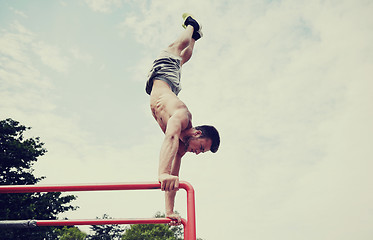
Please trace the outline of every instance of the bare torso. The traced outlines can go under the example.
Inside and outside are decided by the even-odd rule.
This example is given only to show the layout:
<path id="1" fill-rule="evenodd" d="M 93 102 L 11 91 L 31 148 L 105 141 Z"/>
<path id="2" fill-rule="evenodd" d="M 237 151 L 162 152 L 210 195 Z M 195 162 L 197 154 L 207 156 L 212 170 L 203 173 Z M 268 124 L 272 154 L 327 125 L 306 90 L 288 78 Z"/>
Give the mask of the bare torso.
<path id="1" fill-rule="evenodd" d="M 183 117 L 181 121 L 181 127 L 182 131 L 183 131 L 192 127 L 191 119 L 192 117 L 187 107 L 171 90 L 167 83 L 159 80 L 154 80 L 154 82 L 150 98 L 150 105 L 153 116 L 158 123 L 164 133 L 166 130 L 168 121 L 173 115 L 177 113 L 182 115 Z"/>

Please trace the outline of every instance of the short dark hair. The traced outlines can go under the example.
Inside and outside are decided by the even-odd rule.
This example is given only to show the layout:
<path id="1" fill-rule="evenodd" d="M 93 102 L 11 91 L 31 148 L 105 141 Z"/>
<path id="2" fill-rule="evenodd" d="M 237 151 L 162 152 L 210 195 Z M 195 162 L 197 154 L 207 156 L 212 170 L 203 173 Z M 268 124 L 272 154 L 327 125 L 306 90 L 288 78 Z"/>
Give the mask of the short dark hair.
<path id="1" fill-rule="evenodd" d="M 218 132 L 215 127 L 207 125 L 203 125 L 195 127 L 196 130 L 200 130 L 202 133 L 200 137 L 203 138 L 207 138 L 211 139 L 212 143 L 210 150 L 210 151 L 214 153 L 217 152 L 218 149 L 220 144 L 220 137 Z"/>

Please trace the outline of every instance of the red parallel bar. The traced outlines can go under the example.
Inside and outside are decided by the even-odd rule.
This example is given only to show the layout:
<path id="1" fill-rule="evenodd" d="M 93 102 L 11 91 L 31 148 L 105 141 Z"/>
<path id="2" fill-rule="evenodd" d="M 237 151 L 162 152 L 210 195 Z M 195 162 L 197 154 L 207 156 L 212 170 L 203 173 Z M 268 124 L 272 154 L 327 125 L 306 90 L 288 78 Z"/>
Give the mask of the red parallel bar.
<path id="1" fill-rule="evenodd" d="M 156 182 L 144 182 L 140 183 L 128 183 L 106 184 L 96 184 L 74 185 L 10 185 L 5 186 L 0 184 L 0 193 L 21 193 L 44 192 L 62 192 L 85 191 L 100 191 L 123 190 L 135 190 L 156 189 L 160 189 L 160 183 Z M 179 187 L 185 189 L 187 193 L 187 222 L 184 229 L 185 233 L 185 239 L 196 239 L 195 207 L 195 201 L 194 190 L 191 184 L 185 181 L 181 181 Z M 46 220 L 38 220 L 41 221 L 48 221 Z"/>
<path id="2" fill-rule="evenodd" d="M 144 182 L 142 183 L 127 183 L 105 184 L 95 184 L 73 185 L 12 185 L 0 186 L 0 193 L 22 193 L 43 192 L 62 192 L 85 191 L 101 191 L 124 190 L 135 190 L 156 189 L 160 189 L 160 183 L 154 182 Z"/>
<path id="3" fill-rule="evenodd" d="M 124 224 L 167 224 L 171 222 L 171 219 L 167 218 L 146 218 L 142 219 L 106 219 L 84 220 L 36 220 L 36 225 L 39 226 L 65 226 L 86 225 L 103 225 Z M 185 226 L 187 223 L 185 219 L 182 219 L 182 224 Z"/>

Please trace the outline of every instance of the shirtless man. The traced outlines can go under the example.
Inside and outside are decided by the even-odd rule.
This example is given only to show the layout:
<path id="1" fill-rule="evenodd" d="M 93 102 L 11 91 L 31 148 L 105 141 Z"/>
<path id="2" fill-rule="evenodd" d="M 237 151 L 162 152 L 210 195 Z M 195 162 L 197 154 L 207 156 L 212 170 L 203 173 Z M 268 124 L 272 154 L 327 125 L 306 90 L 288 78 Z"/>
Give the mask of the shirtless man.
<path id="1" fill-rule="evenodd" d="M 212 126 L 207 125 L 195 127 L 192 126 L 192 116 L 187 107 L 177 96 L 181 89 L 180 84 L 180 74 L 181 66 L 191 58 L 196 39 L 197 40 L 202 37 L 201 26 L 191 15 L 185 13 L 183 16 L 183 26 L 185 29 L 178 39 L 165 50 L 161 54 L 154 62 L 151 70 L 149 74 L 146 86 L 146 91 L 150 96 L 150 105 L 153 116 L 161 128 L 165 135 L 164 139 L 160 152 L 159 169 L 158 174 L 162 191 L 165 191 L 165 200 L 166 216 L 174 220 L 171 224 L 180 224 L 180 217 L 174 211 L 174 203 L 176 192 L 179 186 L 179 174 L 181 159 L 187 151 L 197 154 L 209 151 L 214 153 L 219 149 L 220 140 L 218 131 Z"/>

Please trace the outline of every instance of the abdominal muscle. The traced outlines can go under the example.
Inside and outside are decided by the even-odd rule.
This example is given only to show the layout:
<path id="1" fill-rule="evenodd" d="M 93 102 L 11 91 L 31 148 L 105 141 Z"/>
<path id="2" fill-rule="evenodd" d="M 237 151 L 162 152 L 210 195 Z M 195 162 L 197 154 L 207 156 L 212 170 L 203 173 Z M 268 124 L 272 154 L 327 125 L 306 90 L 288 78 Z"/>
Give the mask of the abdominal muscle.
<path id="1" fill-rule="evenodd" d="M 170 117 L 175 114 L 177 110 L 186 111 L 187 117 L 190 119 L 191 115 L 186 106 L 171 90 L 167 83 L 160 80 L 154 80 L 152 91 L 150 97 L 150 105 L 152 112 L 153 116 L 158 123 L 164 133 L 166 131 L 167 123 Z M 188 121 L 190 124 L 190 120 Z"/>

